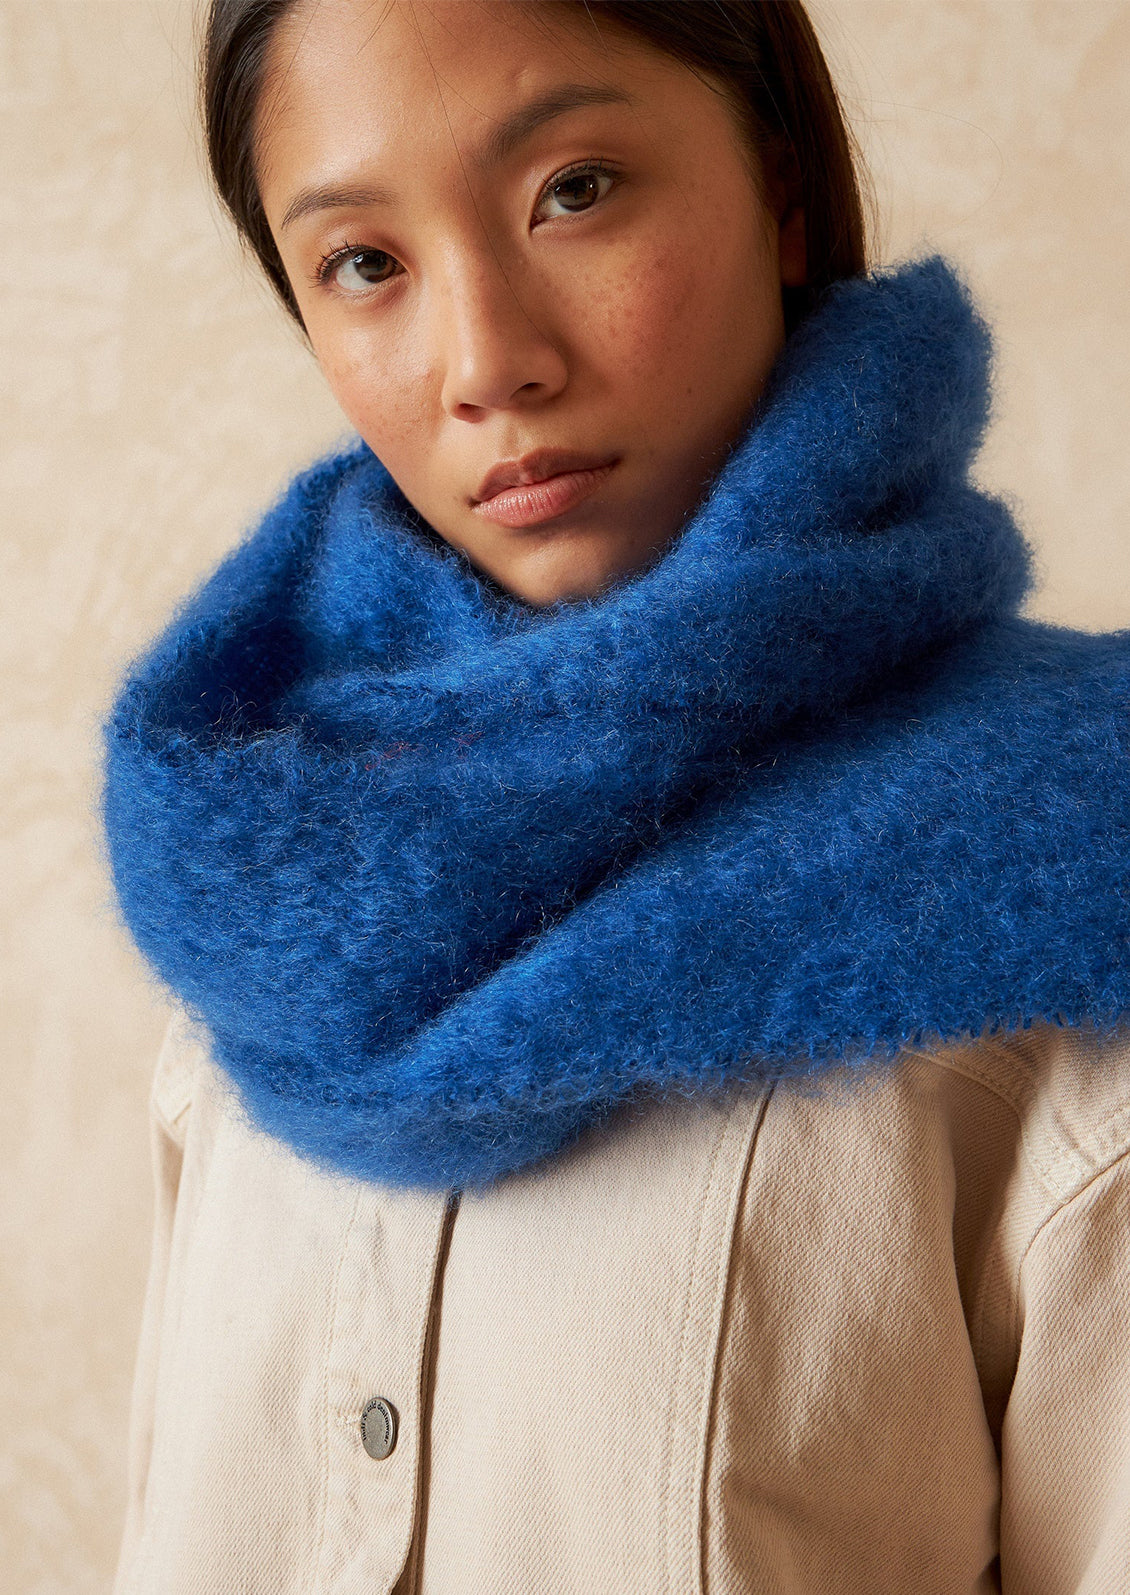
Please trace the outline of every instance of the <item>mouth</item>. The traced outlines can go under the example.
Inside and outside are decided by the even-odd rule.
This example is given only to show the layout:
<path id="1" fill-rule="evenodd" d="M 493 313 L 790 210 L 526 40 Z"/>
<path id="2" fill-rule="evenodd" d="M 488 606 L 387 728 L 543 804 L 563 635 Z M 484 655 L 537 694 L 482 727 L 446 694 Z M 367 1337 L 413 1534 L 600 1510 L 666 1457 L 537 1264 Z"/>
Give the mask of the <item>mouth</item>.
<path id="1" fill-rule="evenodd" d="M 539 524 L 556 518 L 578 505 L 597 491 L 617 462 L 616 457 L 598 457 L 557 450 L 540 450 L 517 459 L 502 462 L 487 475 L 470 502 L 472 508 L 481 518 L 512 528 Z"/>

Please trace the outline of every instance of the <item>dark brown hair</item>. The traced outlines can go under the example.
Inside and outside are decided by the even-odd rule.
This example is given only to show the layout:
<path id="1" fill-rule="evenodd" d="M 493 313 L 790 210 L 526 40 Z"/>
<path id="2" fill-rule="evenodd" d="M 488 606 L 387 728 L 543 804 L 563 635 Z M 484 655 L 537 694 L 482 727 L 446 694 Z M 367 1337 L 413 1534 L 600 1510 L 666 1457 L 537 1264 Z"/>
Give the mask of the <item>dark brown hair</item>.
<path id="1" fill-rule="evenodd" d="M 796 201 L 805 207 L 809 282 L 803 288 L 784 290 L 786 323 L 791 329 L 829 284 L 866 269 L 866 235 L 855 151 L 824 57 L 801 0 L 581 0 L 595 21 L 606 18 L 697 71 L 713 75 L 726 89 L 755 155 L 783 157 L 792 173 Z M 289 313 L 302 323 L 293 294 L 260 201 L 252 139 L 266 53 L 273 30 L 297 0 L 209 0 L 201 53 L 200 92 L 208 156 L 215 185 L 241 236 L 252 249 Z"/>

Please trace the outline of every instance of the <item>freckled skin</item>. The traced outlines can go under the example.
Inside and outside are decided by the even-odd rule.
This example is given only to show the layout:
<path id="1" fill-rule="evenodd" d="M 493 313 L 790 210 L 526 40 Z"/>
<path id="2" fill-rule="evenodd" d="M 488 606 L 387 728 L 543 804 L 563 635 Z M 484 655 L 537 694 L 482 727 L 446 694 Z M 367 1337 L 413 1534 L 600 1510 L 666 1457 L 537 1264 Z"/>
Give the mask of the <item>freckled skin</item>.
<path id="1" fill-rule="evenodd" d="M 688 68 L 573 5 L 502 0 L 303 0 L 277 29 L 268 55 L 256 145 L 261 197 L 317 358 L 341 407 L 424 518 L 486 574 L 532 605 L 595 593 L 652 562 L 678 531 L 746 422 L 784 338 L 781 285 L 804 282 L 803 218 L 775 179 L 755 181 L 732 112 L 718 92 Z M 593 497 L 543 525 L 509 528 L 482 519 L 471 507 L 476 488 L 495 464 L 547 446 L 618 459 Z M 617 87 L 634 103 L 578 106 L 542 125 L 492 170 L 479 169 L 473 157 L 485 135 L 520 104 L 564 83 Z M 393 191 L 391 204 L 353 203 L 281 225 L 289 203 L 307 185 L 375 183 Z M 593 202 L 565 212 L 545 186 L 567 166 L 596 158 L 608 164 Z M 388 278 L 373 284 L 350 268 L 316 282 L 319 261 L 347 245 L 371 252 Z"/>

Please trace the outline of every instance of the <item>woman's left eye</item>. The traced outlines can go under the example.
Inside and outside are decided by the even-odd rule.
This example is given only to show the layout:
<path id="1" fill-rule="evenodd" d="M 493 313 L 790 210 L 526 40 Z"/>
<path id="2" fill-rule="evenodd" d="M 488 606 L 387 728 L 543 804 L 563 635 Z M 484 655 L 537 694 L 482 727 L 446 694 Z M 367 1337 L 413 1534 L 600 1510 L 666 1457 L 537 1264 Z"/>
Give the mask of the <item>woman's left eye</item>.
<path id="1" fill-rule="evenodd" d="M 604 198 L 615 182 L 614 174 L 600 162 L 587 162 L 558 174 L 545 186 L 534 214 L 542 219 L 552 219 L 556 216 L 577 214 L 590 208 Z M 547 205 L 559 206 L 557 210 L 546 210 Z"/>

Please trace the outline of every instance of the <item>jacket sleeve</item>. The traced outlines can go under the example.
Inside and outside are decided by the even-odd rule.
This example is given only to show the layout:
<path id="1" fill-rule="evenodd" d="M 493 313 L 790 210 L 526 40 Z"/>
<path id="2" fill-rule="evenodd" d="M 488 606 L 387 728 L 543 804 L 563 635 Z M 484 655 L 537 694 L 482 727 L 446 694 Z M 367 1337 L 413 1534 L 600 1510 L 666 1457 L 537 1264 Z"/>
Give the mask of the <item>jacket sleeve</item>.
<path id="1" fill-rule="evenodd" d="M 194 1068 L 192 1052 L 185 1046 L 181 1015 L 174 1012 L 159 1052 L 149 1098 L 149 1131 L 154 1190 L 154 1219 L 149 1264 L 130 1405 L 127 1463 L 127 1504 L 113 1595 L 123 1591 L 135 1560 L 141 1533 L 155 1411 L 160 1338 L 188 1118 L 192 1100 Z"/>
<path id="2" fill-rule="evenodd" d="M 1020 1267 L 1018 1299 L 1022 1320 L 1017 1367 L 1002 1428 L 1001 1576 L 1003 1595 L 1123 1595 L 1130 1590 L 1130 1153 L 1124 1152 L 1051 1216 L 1036 1233 Z"/>

